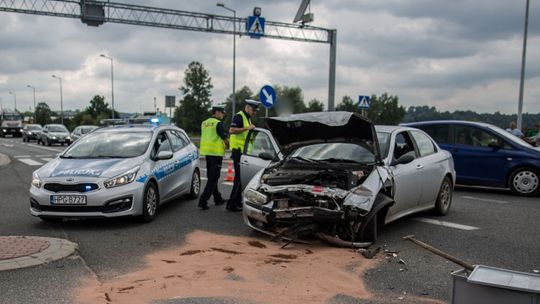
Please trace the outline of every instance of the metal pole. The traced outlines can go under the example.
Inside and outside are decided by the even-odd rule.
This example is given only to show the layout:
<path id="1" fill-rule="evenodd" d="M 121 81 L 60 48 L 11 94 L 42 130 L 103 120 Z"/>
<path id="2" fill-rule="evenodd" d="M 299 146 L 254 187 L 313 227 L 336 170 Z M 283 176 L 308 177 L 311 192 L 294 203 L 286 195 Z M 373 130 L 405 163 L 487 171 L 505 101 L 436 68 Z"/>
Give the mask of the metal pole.
<path id="1" fill-rule="evenodd" d="M 34 112 L 34 124 L 36 121 L 36 104 L 35 91 L 35 87 L 31 86 L 32 85 L 27 85 L 27 87 L 31 88 L 33 91 L 33 96 Z"/>
<path id="2" fill-rule="evenodd" d="M 336 63 L 336 54 L 337 30 L 329 30 L 328 32 L 330 44 L 330 49 L 329 72 L 329 79 L 328 102 L 328 111 L 334 111 L 335 97 L 335 85 Z"/>
<path id="3" fill-rule="evenodd" d="M 14 92 L 9 92 L 10 94 L 14 96 L 14 111 L 17 112 L 17 108 L 16 93 Z"/>
<path id="4" fill-rule="evenodd" d="M 63 126 L 64 122 L 64 118 L 63 105 L 63 100 L 62 83 L 62 78 L 59 78 L 60 82 L 60 94 L 61 110 L 61 123 Z"/>
<path id="5" fill-rule="evenodd" d="M 112 99 L 112 117 L 114 120 L 115 116 L 115 112 L 114 97 L 114 82 L 113 65 L 113 59 L 114 58 L 110 57 L 111 61 L 111 81 Z"/>
<path id="6" fill-rule="evenodd" d="M 521 130 L 522 128 L 522 119 L 523 97 L 524 84 L 525 70 L 526 57 L 527 37 L 528 26 L 529 4 L 529 0 L 526 0 L 526 8 L 524 28 L 524 32 L 523 47 L 522 53 L 521 76 L 520 81 L 519 100 L 518 105 L 517 124 L 517 128 Z"/>
<path id="7" fill-rule="evenodd" d="M 233 38 L 233 94 L 232 115 L 231 117 L 235 115 L 236 111 L 236 103 L 235 84 L 235 64 L 236 50 L 235 52 L 236 46 L 235 38 L 236 36 L 236 10 L 233 10 L 233 13 L 235 21 L 233 23 L 233 33 L 234 31 Z"/>

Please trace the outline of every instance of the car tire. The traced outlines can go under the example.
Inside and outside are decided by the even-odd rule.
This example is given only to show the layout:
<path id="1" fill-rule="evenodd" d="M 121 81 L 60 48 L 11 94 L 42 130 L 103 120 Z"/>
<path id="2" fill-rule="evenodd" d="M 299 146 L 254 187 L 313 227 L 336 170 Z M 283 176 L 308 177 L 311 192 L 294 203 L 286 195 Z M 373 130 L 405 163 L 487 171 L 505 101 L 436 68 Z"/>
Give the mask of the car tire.
<path id="1" fill-rule="evenodd" d="M 47 138 L 46 140 L 46 144 L 47 146 L 51 146 L 52 144 Z"/>
<path id="2" fill-rule="evenodd" d="M 27 142 L 26 138 L 23 136 L 22 140 L 23 142 Z"/>
<path id="3" fill-rule="evenodd" d="M 443 216 L 449 212 L 452 201 L 453 190 L 452 183 L 451 179 L 447 176 L 445 176 L 441 184 L 437 197 L 435 204 L 434 211 L 436 215 Z"/>
<path id="4" fill-rule="evenodd" d="M 158 190 L 154 182 L 149 182 L 146 187 L 144 193 L 143 199 L 142 214 L 139 219 L 144 222 L 148 222 L 152 221 L 155 217 L 159 203 L 159 195 Z"/>
<path id="5" fill-rule="evenodd" d="M 378 214 L 375 214 L 367 224 L 362 231 L 359 232 L 357 236 L 357 240 L 360 242 L 374 242 L 377 240 L 378 234 Z"/>
<path id="6" fill-rule="evenodd" d="M 191 189 L 189 195 L 190 198 L 194 199 L 199 197 L 200 193 L 201 181 L 200 174 L 198 169 L 197 169 L 193 172 L 191 184 Z"/>
<path id="7" fill-rule="evenodd" d="M 540 192 L 540 172 L 533 168 L 528 167 L 524 167 L 516 170 L 511 174 L 508 181 L 508 185 L 511 191 L 515 194 L 521 196 L 528 197 L 537 196 Z"/>

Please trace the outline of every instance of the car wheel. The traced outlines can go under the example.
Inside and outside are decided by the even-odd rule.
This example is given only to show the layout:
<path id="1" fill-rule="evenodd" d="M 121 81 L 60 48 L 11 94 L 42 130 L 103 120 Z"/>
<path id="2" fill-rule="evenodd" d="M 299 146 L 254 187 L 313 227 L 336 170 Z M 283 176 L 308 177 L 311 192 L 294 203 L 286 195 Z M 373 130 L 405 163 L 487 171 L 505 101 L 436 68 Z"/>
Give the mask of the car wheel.
<path id="1" fill-rule="evenodd" d="M 378 216 L 376 213 L 372 218 L 367 224 L 364 228 L 363 230 L 358 233 L 357 238 L 359 242 L 374 242 L 377 240 L 378 232 Z"/>
<path id="2" fill-rule="evenodd" d="M 201 184 L 200 174 L 198 170 L 196 169 L 194 172 L 192 177 L 191 188 L 189 196 L 190 198 L 194 199 L 199 197 Z"/>
<path id="3" fill-rule="evenodd" d="M 46 141 L 47 146 L 51 146 L 52 144 L 47 138 Z"/>
<path id="4" fill-rule="evenodd" d="M 539 188 L 540 180 L 540 175 L 539 171 L 532 168 L 525 167 L 515 170 L 510 176 L 508 183 L 510 188 L 513 193 L 518 195 L 527 197 L 539 195 L 540 191 L 540 186 Z"/>
<path id="5" fill-rule="evenodd" d="M 452 185 L 451 179 L 447 176 L 442 181 L 435 205 L 434 212 L 435 210 L 435 214 L 442 216 L 448 214 L 452 201 L 453 190 Z"/>
<path id="6" fill-rule="evenodd" d="M 159 205 L 159 194 L 156 186 L 153 182 L 149 182 L 144 192 L 142 211 L 141 220 L 145 222 L 151 222 L 155 217 L 158 205 Z"/>

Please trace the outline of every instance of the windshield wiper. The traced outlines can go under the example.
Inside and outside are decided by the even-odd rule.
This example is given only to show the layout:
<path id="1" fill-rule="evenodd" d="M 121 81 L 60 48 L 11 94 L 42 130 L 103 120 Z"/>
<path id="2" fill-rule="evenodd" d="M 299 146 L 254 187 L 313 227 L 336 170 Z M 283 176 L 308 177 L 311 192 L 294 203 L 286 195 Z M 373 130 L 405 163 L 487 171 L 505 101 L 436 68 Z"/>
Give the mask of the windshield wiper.
<path id="1" fill-rule="evenodd" d="M 356 163 L 363 164 L 363 163 L 353 160 L 348 159 L 334 158 L 326 158 L 328 159 L 323 159 L 318 161 L 327 162 L 335 162 L 352 163 Z"/>

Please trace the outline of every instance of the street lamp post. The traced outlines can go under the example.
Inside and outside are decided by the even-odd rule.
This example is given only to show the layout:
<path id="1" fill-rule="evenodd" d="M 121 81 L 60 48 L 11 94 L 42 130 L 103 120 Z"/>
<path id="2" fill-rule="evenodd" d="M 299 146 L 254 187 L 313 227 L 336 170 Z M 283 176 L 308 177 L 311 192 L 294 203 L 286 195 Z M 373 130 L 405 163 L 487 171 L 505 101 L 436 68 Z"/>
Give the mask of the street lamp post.
<path id="1" fill-rule="evenodd" d="M 17 112 L 17 106 L 16 93 L 11 91 L 8 93 L 14 96 L 14 111 Z"/>
<path id="2" fill-rule="evenodd" d="M 112 119 L 114 119 L 115 118 L 114 113 L 115 109 L 114 104 L 114 83 L 113 64 L 113 58 L 109 56 L 102 54 L 99 55 L 102 57 L 108 59 L 111 61 L 111 94 L 112 112 Z"/>
<path id="3" fill-rule="evenodd" d="M 52 77 L 58 79 L 60 83 L 60 96 L 61 114 L 61 124 L 64 124 L 64 120 L 63 105 L 63 101 L 62 84 L 62 78 L 55 75 L 52 75 Z"/>
<path id="4" fill-rule="evenodd" d="M 527 41 L 528 21 L 529 9 L 529 0 L 526 0 L 526 7 L 524 27 L 524 34 L 522 54 L 521 72 L 520 79 L 519 101 L 518 103 L 517 126 L 518 129 L 522 130 L 522 115 L 523 101 L 523 97 L 525 70 L 526 55 Z"/>
<path id="5" fill-rule="evenodd" d="M 36 118 L 37 120 L 36 113 L 36 102 L 35 87 L 31 86 L 32 85 L 27 85 L 27 87 L 32 89 L 33 91 L 33 96 L 34 112 L 34 123 L 36 123 Z"/>
<path id="6" fill-rule="evenodd" d="M 236 55 L 235 54 L 236 44 L 235 40 L 236 34 L 236 10 L 232 9 L 228 7 L 223 3 L 219 1 L 216 5 L 225 9 L 231 12 L 233 12 L 234 19 L 233 24 L 233 81 L 232 108 L 232 115 L 234 116 L 236 112 L 236 108 L 235 103 L 236 105 L 235 84 L 235 59 Z"/>

